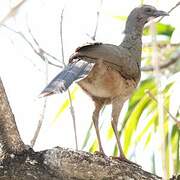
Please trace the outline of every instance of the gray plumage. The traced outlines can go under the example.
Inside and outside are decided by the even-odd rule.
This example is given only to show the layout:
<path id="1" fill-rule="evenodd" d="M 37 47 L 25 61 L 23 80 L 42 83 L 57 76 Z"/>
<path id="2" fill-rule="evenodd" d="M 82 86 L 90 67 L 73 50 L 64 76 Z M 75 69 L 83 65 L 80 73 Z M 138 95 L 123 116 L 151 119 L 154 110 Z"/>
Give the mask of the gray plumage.
<path id="1" fill-rule="evenodd" d="M 73 61 L 73 63 L 67 65 L 45 88 L 41 93 L 41 96 L 46 96 L 52 94 L 58 93 L 61 92 L 66 91 L 69 87 L 74 81 L 79 80 L 87 76 L 90 71 L 94 65 L 94 63 L 89 63 L 85 61 L 77 59 Z"/>

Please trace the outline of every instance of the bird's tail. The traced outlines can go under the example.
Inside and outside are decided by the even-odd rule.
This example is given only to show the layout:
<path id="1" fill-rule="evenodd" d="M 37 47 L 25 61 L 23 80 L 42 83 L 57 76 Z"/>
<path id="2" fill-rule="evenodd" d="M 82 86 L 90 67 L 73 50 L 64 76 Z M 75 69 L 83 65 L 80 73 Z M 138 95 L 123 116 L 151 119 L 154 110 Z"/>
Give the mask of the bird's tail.
<path id="1" fill-rule="evenodd" d="M 86 77 L 91 70 L 94 65 L 94 63 L 89 63 L 85 61 L 81 60 L 77 60 L 72 63 L 67 65 L 54 79 L 50 82 L 40 94 L 40 97 L 48 96 L 54 94 L 62 92 L 67 90 L 68 88 L 74 81 L 79 80 Z"/>

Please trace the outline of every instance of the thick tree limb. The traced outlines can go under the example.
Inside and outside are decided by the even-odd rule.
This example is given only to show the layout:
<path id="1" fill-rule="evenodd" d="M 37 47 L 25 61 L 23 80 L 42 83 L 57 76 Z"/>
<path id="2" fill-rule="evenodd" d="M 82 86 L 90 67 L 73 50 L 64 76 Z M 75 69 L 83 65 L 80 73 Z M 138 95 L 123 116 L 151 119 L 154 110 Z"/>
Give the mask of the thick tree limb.
<path id="1" fill-rule="evenodd" d="M 89 152 L 77 151 L 75 152 L 71 150 L 61 148 L 57 147 L 59 148 L 54 148 L 53 150 L 49 150 L 44 154 L 45 160 L 44 158 L 44 163 L 50 167 L 55 173 L 56 176 L 63 174 L 64 178 L 67 179 L 98 180 L 104 179 L 105 180 L 112 180 L 117 179 L 115 180 L 121 179 L 125 180 L 134 179 L 140 180 L 147 179 L 149 180 L 160 179 L 159 177 L 147 172 L 143 170 L 138 166 L 126 163 L 121 161 L 113 160 L 111 158 L 107 157 L 102 157 L 88 153 Z"/>
<path id="2" fill-rule="evenodd" d="M 18 153 L 18 154 L 23 152 L 25 150 L 25 146 L 20 137 L 15 121 L 14 116 L 10 107 L 6 94 L 0 77 L 0 142 L 5 153 L 2 154 L 5 154 Z"/>
<path id="3" fill-rule="evenodd" d="M 0 171 L 0 179 L 5 180 L 9 179 L 14 180 L 33 180 L 37 179 L 50 180 L 131 180 L 157 180 L 162 178 L 147 172 L 143 170 L 137 166 L 132 165 L 125 162 L 117 161 L 107 157 L 107 158 L 102 157 L 85 152 L 81 151 L 74 151 L 57 147 L 52 149 L 40 152 L 34 152 L 30 149 L 22 155 L 8 160 L 1 166 Z"/>

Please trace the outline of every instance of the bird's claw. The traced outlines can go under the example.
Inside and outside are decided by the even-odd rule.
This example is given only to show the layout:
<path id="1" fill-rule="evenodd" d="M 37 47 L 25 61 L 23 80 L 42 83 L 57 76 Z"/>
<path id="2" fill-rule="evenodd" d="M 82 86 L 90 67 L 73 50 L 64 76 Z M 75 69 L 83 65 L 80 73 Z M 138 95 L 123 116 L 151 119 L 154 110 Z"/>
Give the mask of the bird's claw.
<path id="1" fill-rule="evenodd" d="M 94 154 L 98 156 L 105 157 L 106 157 L 105 153 L 100 151 L 95 151 Z"/>

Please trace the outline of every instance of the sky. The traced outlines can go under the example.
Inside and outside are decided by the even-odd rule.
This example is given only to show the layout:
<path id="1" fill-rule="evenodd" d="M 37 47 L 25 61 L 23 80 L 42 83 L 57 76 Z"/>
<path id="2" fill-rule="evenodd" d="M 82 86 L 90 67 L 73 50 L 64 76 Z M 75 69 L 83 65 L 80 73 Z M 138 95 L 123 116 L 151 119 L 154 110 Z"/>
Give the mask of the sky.
<path id="1" fill-rule="evenodd" d="M 40 45 L 44 50 L 57 57 L 60 61 L 62 60 L 60 38 L 60 19 L 62 8 L 64 7 L 63 38 L 65 61 L 67 62 L 69 57 L 77 47 L 87 42 L 92 42 L 91 37 L 94 31 L 97 11 L 101 2 L 97 0 L 68 0 L 64 1 L 54 0 L 27 0 L 19 10 L 17 16 L 8 19 L 4 23 L 9 27 L 17 31 L 21 32 L 32 41 L 32 39 L 28 32 L 27 27 L 30 27 L 32 33 Z M 26 144 L 30 144 L 39 120 L 41 118 L 44 100 L 43 98 L 38 98 L 39 94 L 46 85 L 47 66 L 33 51 L 23 39 L 18 35 L 1 26 L 0 31 L 0 75 L 3 81 L 22 139 Z M 41 150 L 54 147 L 58 145 L 64 147 L 75 148 L 72 118 L 68 109 L 62 114 L 58 120 L 54 121 L 55 115 L 62 104 L 68 97 L 67 93 L 52 96 L 47 99 L 47 107 L 44 116 L 43 124 L 39 136 L 35 145 L 35 150 Z M 104 0 L 103 5 L 100 10 L 100 14 L 99 25 L 97 33 L 97 41 L 116 44 L 120 44 L 123 37 L 123 33 L 125 22 L 117 20 L 116 16 L 127 16 L 132 9 L 140 4 L 140 0 L 129 0 L 125 1 L 119 0 Z M 88 96 L 84 94 L 80 88 L 74 85 L 69 90 L 77 89 L 75 99 L 73 102 L 77 122 L 78 138 L 80 148 L 91 122 L 91 117 L 93 110 L 93 104 Z M 176 9 L 170 16 L 165 18 L 163 22 L 169 23 L 177 28 L 172 38 L 173 43 L 180 42 L 180 28 L 178 19 L 180 11 Z M 143 3 L 154 5 L 158 8 L 167 11 L 178 1 L 175 0 L 168 0 L 164 1 L 160 0 L 147 0 Z M 0 19 L 2 20 L 10 10 L 18 1 L 14 0 L 9 1 L 5 0 L 0 0 Z M 101 133 L 106 134 L 107 128 L 110 122 L 110 116 L 111 110 L 109 106 L 102 115 L 100 120 L 109 119 L 104 124 Z M 48 65 L 48 82 L 62 69 Z M 112 153 L 111 143 L 108 144 L 106 137 L 102 139 L 109 155 Z M 125 106 L 120 118 L 124 117 L 127 106 Z M 93 128 L 92 139 L 96 136 Z M 146 169 L 152 168 L 147 165 Z"/>

